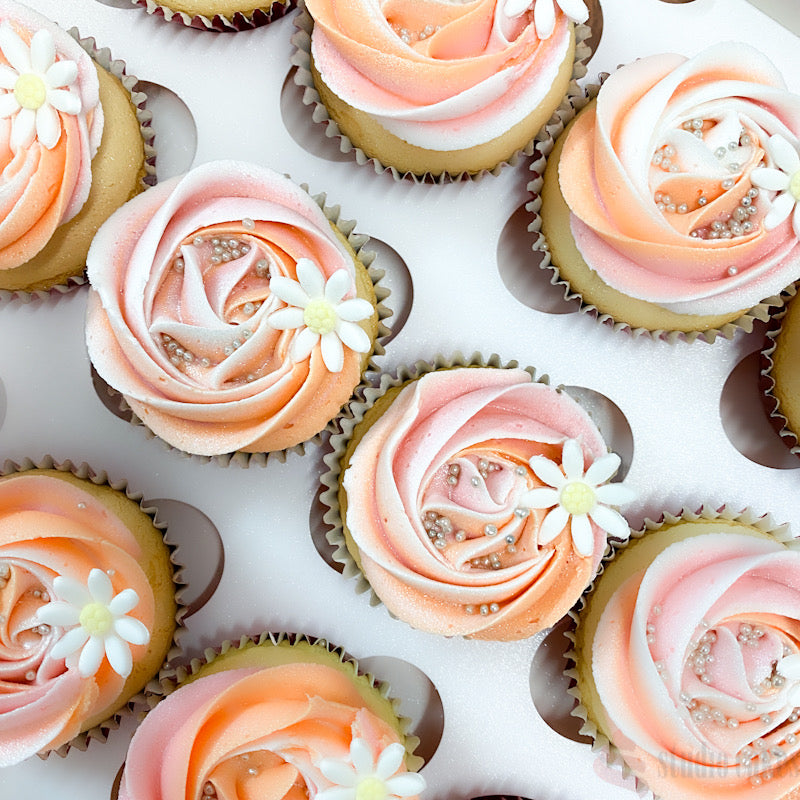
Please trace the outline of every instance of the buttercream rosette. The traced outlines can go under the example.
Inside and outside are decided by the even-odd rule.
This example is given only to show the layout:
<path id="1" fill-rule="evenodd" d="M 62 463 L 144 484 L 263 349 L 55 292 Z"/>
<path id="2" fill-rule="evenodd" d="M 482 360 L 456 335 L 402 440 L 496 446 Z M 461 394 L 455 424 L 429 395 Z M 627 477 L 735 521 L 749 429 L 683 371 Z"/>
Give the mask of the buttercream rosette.
<path id="1" fill-rule="evenodd" d="M 168 0 L 164 3 L 153 0 L 129 0 L 132 4 L 141 6 L 149 13 L 175 23 L 202 30 L 217 32 L 235 32 L 253 29 L 267 24 L 282 17 L 294 7 L 294 0 L 264 0 L 258 3 L 251 0 Z"/>
<path id="2" fill-rule="evenodd" d="M 54 288 L 63 292 L 83 282 L 86 253 L 97 226 L 119 205 L 144 187 L 154 174 L 153 135 L 144 109 L 145 95 L 133 89 L 137 79 L 126 74 L 123 62 L 112 60 L 107 51 L 98 51 L 92 39 L 79 39 L 76 31 L 65 31 L 36 12 L 11 0 L 0 1 L 0 165 L 3 171 L 0 235 L 0 288 L 25 300 Z"/>
<path id="3" fill-rule="evenodd" d="M 599 86 L 588 87 L 584 97 L 541 137 L 538 147 L 541 156 L 530 165 L 536 176 L 529 185 L 534 197 L 528 207 L 535 217 L 529 229 L 541 233 L 534 249 L 540 254 L 542 266 L 554 268 L 568 295 L 580 297 L 584 309 L 619 327 L 664 338 L 713 339 L 721 333 L 729 338 L 738 329 L 752 330 L 753 319 L 767 319 L 769 307 L 782 304 L 781 292 L 800 275 L 800 224 L 791 220 L 794 198 L 789 184 L 800 167 L 800 96 L 788 91 L 783 77 L 765 55 L 743 43 L 727 42 L 712 46 L 689 58 L 671 53 L 648 56 L 620 68 Z"/>
<path id="4" fill-rule="evenodd" d="M 569 93 L 580 93 L 576 81 L 585 75 L 590 31 L 586 23 L 589 13 L 583 0 L 473 0 L 464 4 L 437 0 L 421 3 L 410 0 L 300 0 L 293 63 L 298 67 L 294 79 L 304 90 L 303 102 L 314 106 L 314 121 L 326 123 L 326 136 L 338 138 L 343 153 L 353 151 L 359 164 L 371 163 L 377 173 L 390 169 L 395 178 L 442 181 L 472 177 L 495 171 L 533 151 L 533 137 Z"/>
<path id="5" fill-rule="evenodd" d="M 356 577 L 358 591 L 372 590 L 374 602 L 382 602 L 392 615 L 419 629 L 441 635 L 503 640 L 523 639 L 557 622 L 578 599 L 593 577 L 607 546 L 607 537 L 627 537 L 628 524 L 614 508 L 634 498 L 630 489 L 609 481 L 621 464 L 585 410 L 566 393 L 534 379 L 532 372 L 475 356 L 417 364 L 382 377 L 379 389 L 368 391 L 364 400 L 351 403 L 341 422 L 342 432 L 331 438 L 332 452 L 324 458 L 330 470 L 322 477 L 329 541 L 347 577 Z"/>
<path id="6" fill-rule="evenodd" d="M 145 704 L 145 688 L 168 661 L 180 652 L 178 641 L 184 609 L 179 597 L 182 581 L 171 544 L 165 540 L 164 524 L 155 522 L 155 509 L 145 507 L 125 482 L 110 482 L 104 473 L 96 473 L 84 464 L 58 463 L 47 457 L 39 462 L 5 463 L 0 481 L 0 766 L 14 765 L 35 754 L 65 753 L 71 748 L 85 749 L 92 739 L 104 741 L 109 730 L 118 726 L 121 716 Z"/>
<path id="7" fill-rule="evenodd" d="M 406 732 L 408 720 L 399 716 L 386 684 L 359 672 L 357 662 L 330 643 L 294 634 L 266 633 L 206 650 L 203 658 L 193 659 L 188 668 L 179 668 L 172 679 L 162 681 L 164 696 L 147 715 L 133 736 L 120 783 L 119 800 L 175 800 L 198 796 L 228 800 L 253 797 L 326 799 L 371 796 L 413 799 L 426 785 L 418 771 L 422 760 L 413 754 L 418 739 Z"/>
<path id="8" fill-rule="evenodd" d="M 800 580 L 800 547 L 785 525 L 778 525 L 768 516 L 704 508 L 698 513 L 667 514 L 658 522 L 649 521 L 604 561 L 604 570 L 573 613 L 577 622 L 570 674 L 578 682 L 573 692 L 580 702 L 573 713 L 587 721 L 581 732 L 592 736 L 605 757 L 636 776 L 643 791 L 649 787 L 657 797 L 678 800 L 745 797 L 762 798 L 795 797 L 800 786 Z"/>
<path id="9" fill-rule="evenodd" d="M 97 233 L 88 260 L 90 290 L 87 314 L 87 347 L 93 366 L 104 381 L 123 396 L 137 418 L 166 443 L 186 453 L 223 460 L 238 452 L 248 464 L 252 454 L 281 453 L 298 448 L 324 430 L 359 384 L 373 354 L 383 351 L 376 337 L 385 330 L 378 321 L 389 313 L 379 301 L 389 293 L 374 286 L 382 273 L 366 268 L 373 256 L 360 250 L 367 238 L 353 233 L 353 223 L 339 220 L 338 209 L 324 208 L 324 198 L 311 198 L 303 187 L 266 168 L 241 162 L 221 161 L 203 164 L 183 176 L 159 184 L 122 207 Z"/>

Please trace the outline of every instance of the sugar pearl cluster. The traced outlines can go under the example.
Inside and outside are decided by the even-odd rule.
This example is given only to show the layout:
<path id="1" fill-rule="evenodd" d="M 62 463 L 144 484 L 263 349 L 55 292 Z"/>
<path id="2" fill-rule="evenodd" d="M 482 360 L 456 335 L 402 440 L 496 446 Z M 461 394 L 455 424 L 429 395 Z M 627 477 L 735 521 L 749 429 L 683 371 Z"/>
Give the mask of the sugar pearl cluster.
<path id="1" fill-rule="evenodd" d="M 412 45 L 420 41 L 423 41 L 428 38 L 441 29 L 440 25 L 427 24 L 423 29 L 416 31 L 401 26 L 393 25 L 393 29 L 400 39 L 407 45 Z"/>

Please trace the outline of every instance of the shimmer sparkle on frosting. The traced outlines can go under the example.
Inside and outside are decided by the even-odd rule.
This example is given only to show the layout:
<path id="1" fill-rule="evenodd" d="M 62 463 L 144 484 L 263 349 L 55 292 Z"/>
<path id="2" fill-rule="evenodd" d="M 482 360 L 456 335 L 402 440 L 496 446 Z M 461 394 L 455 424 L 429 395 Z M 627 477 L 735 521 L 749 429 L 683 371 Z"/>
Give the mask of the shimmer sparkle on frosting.
<path id="1" fill-rule="evenodd" d="M 682 800 L 708 798 L 795 797 L 800 785 L 800 674 L 795 667 L 800 649 L 800 554 L 771 539 L 739 534 L 734 529 L 696 536 L 668 546 L 644 569 L 632 575 L 615 590 L 599 621 L 592 644 L 593 676 L 607 721 L 604 727 L 633 770 L 660 796 Z"/>
<path id="2" fill-rule="evenodd" d="M 110 705 L 125 684 L 124 678 L 103 657 L 89 676 L 82 673 L 77 658 L 66 658 L 58 649 L 66 630 L 60 618 L 51 625 L 37 614 L 59 598 L 59 580 L 85 585 L 92 571 L 100 568 L 113 591 L 125 595 L 133 590 L 137 597 L 135 609 L 126 609 L 137 630 L 151 630 L 154 620 L 154 598 L 149 582 L 138 562 L 142 552 L 132 533 L 94 497 L 66 481 L 44 475 L 20 473 L 0 483 L 0 767 L 15 764 L 38 752 L 59 747 L 80 733 L 82 722 Z"/>
<path id="3" fill-rule="evenodd" d="M 570 45 L 572 20 L 561 10 L 565 8 L 578 19 L 586 20 L 582 0 L 560 0 L 558 9 L 551 0 L 520 4 L 504 0 L 476 0 L 464 3 L 410 0 L 307 0 L 306 6 L 314 21 L 311 54 L 324 83 L 343 101 L 375 118 L 387 131 L 413 145 L 438 151 L 468 148 L 499 137 L 528 115 L 547 94 Z M 550 32 L 536 35 L 539 18 Z"/>
<path id="4" fill-rule="evenodd" d="M 1 0 L 0 6 L 0 196 L 0 269 L 14 268 L 28 261 L 46 245 L 57 227 L 73 218 L 85 203 L 91 186 L 91 160 L 98 148 L 102 134 L 103 116 L 99 100 L 99 84 L 93 61 L 71 36 L 37 13 L 10 0 Z"/>
<path id="5" fill-rule="evenodd" d="M 402 760 L 406 751 L 394 729 L 368 709 L 351 679 L 335 668 L 319 664 L 299 662 L 270 667 L 225 670 L 198 678 L 167 696 L 148 714 L 132 738 L 120 787 L 120 800 L 185 800 L 199 797 L 220 800 L 269 797 L 278 800 L 306 800 L 321 796 L 333 800 L 349 797 L 411 797 L 425 784 L 420 775 L 407 772 Z"/>
<path id="6" fill-rule="evenodd" d="M 748 45 L 728 42 L 712 46 L 692 58 L 669 54 L 645 57 L 622 68 L 602 84 L 595 107 L 579 115 L 567 137 L 559 163 L 560 188 L 571 212 L 571 231 L 583 258 L 606 284 L 624 293 L 684 314 L 715 315 L 745 310 L 780 292 L 800 275 L 800 243 L 788 217 L 797 189 L 788 176 L 775 182 L 774 170 L 787 166 L 796 172 L 800 142 L 800 97 L 789 92 L 780 73 L 765 56 Z M 780 137 L 780 153 L 769 143 L 775 136 Z"/>
<path id="7" fill-rule="evenodd" d="M 605 502 L 623 502 L 631 498 L 621 487 L 596 487 L 610 478 L 618 464 L 585 411 L 567 395 L 533 380 L 525 370 L 475 367 L 433 371 L 406 385 L 365 433 L 354 449 L 342 480 L 347 502 L 345 526 L 358 549 L 359 565 L 374 591 L 393 614 L 419 629 L 442 634 L 498 639 L 521 639 L 559 620 L 578 598 L 594 574 L 605 549 L 608 531 L 626 538 L 629 527 L 614 510 L 596 511 Z"/>
<path id="8" fill-rule="evenodd" d="M 87 342 L 90 358 L 101 377 L 124 396 L 136 415 L 163 440 L 188 453 L 216 455 L 237 451 L 266 452 L 291 447 L 316 435 L 338 411 L 360 380 L 363 354 L 370 346 L 369 336 L 355 323 L 376 316 L 370 302 L 356 297 L 354 259 L 314 200 L 292 181 L 266 168 L 241 162 L 222 161 L 203 164 L 181 177 L 159 184 L 128 202 L 99 229 L 86 260 L 91 288 L 87 317 Z"/>

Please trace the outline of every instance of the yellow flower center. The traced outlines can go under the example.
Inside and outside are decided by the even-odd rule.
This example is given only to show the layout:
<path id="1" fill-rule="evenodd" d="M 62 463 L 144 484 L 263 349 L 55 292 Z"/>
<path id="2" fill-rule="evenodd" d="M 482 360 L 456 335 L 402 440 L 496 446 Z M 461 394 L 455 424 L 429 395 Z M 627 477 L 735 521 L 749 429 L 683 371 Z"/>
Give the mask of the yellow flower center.
<path id="1" fill-rule="evenodd" d="M 317 298 L 310 301 L 304 311 L 304 323 L 312 332 L 322 335 L 329 333 L 335 329 L 337 321 L 337 316 L 335 310 L 328 301 L 323 298 Z"/>
<path id="2" fill-rule="evenodd" d="M 361 780 L 356 787 L 355 800 L 385 800 L 388 795 L 385 784 L 382 780 L 374 777 L 368 777 Z"/>
<path id="3" fill-rule="evenodd" d="M 796 200 L 800 200 L 800 169 L 790 178 L 789 191 Z"/>
<path id="4" fill-rule="evenodd" d="M 19 76 L 14 87 L 14 94 L 15 98 L 21 107 L 28 109 L 35 110 L 39 108 L 45 103 L 47 94 L 47 88 L 42 78 L 34 74 L 28 73 Z"/>
<path id="5" fill-rule="evenodd" d="M 113 616 L 107 607 L 101 603 L 93 602 L 84 606 L 80 613 L 79 621 L 84 630 L 92 636 L 103 636 L 108 632 L 113 623 Z"/>
<path id="6" fill-rule="evenodd" d="M 581 481 L 574 481 L 567 484 L 562 490 L 560 496 L 560 504 L 570 515 L 574 516 L 586 514 L 593 509 L 596 503 L 596 495 L 594 489 L 587 484 Z"/>

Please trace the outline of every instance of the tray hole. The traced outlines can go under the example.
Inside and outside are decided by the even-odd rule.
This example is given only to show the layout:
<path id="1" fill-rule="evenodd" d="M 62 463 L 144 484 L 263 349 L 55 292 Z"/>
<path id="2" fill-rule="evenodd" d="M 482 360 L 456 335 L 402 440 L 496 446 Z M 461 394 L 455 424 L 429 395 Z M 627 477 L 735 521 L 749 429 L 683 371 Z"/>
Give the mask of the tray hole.
<path id="1" fill-rule="evenodd" d="M 121 395 L 109 386 L 90 363 L 90 369 L 92 384 L 96 394 L 102 405 L 116 417 L 128 423 L 132 422 L 132 413 L 125 403 Z"/>
<path id="2" fill-rule="evenodd" d="M 95 0 L 100 4 L 114 8 L 123 9 L 131 9 L 135 8 L 131 0 Z"/>
<path id="3" fill-rule="evenodd" d="M 570 617 L 563 617 L 546 635 L 535 653 L 531 666 L 529 678 L 531 697 L 537 711 L 550 728 L 563 737 L 576 742 L 591 743 L 591 738 L 579 733 L 584 721 L 571 714 L 576 700 L 567 691 L 575 682 L 563 673 L 568 665 L 566 654 L 570 644 L 565 634 L 572 624 Z"/>
<path id="4" fill-rule="evenodd" d="M 7 397 L 5 387 L 1 377 L 0 379 L 0 429 L 2 429 L 6 417 L 7 411 Z"/>
<path id="5" fill-rule="evenodd" d="M 565 391 L 580 403 L 583 408 L 588 412 L 600 431 L 610 450 L 619 455 L 621 462 L 619 470 L 614 477 L 614 481 L 622 481 L 626 476 L 632 463 L 634 454 L 634 441 L 631 427 L 625 415 L 616 404 L 604 395 L 594 390 L 577 386 L 564 386 Z"/>
<path id="6" fill-rule="evenodd" d="M 759 386 L 760 366 L 760 352 L 754 352 L 741 360 L 733 369 L 724 384 L 720 400 L 720 413 L 723 428 L 730 442 L 743 456 L 762 466 L 778 469 L 791 469 L 800 467 L 800 459 L 791 453 L 770 422 Z"/>
<path id="7" fill-rule="evenodd" d="M 389 289 L 390 294 L 386 300 L 386 304 L 393 314 L 383 321 L 390 331 L 389 335 L 380 341 L 384 345 L 388 344 L 400 333 L 407 321 L 413 304 L 413 282 L 411 274 L 405 261 L 397 251 L 382 240 L 370 237 L 365 249 L 376 253 L 374 264 L 376 268 L 385 270 L 385 274 L 378 284 Z"/>
<path id="8" fill-rule="evenodd" d="M 602 37 L 603 29 L 603 14 L 600 0 L 584 0 L 589 12 L 589 18 L 587 23 L 591 30 L 591 35 L 585 42 L 589 46 L 593 57 L 596 52 Z"/>
<path id="9" fill-rule="evenodd" d="M 411 720 L 409 731 L 420 738 L 420 743 L 414 752 L 425 760 L 426 764 L 430 762 L 440 743 L 444 725 L 444 713 L 442 701 L 437 689 L 428 676 L 417 667 L 404 660 L 388 656 L 374 656 L 358 660 L 361 669 L 388 683 L 390 688 L 389 695 L 399 700 L 399 713 Z"/>
<path id="10" fill-rule="evenodd" d="M 187 609 L 187 617 L 200 610 L 210 599 L 220 582 L 224 567 L 225 557 L 223 543 L 216 525 L 202 512 L 195 507 L 181 501 L 165 498 L 147 501 L 157 508 L 157 520 L 167 523 L 167 538 L 177 545 L 177 563 L 183 566 L 183 575 L 187 586 L 181 595 Z"/>
<path id="11" fill-rule="evenodd" d="M 564 298 L 565 289 L 564 285 L 555 285 L 550 282 L 555 273 L 548 269 L 542 269 L 538 266 L 543 254 L 532 251 L 536 237 L 527 227 L 532 217 L 523 204 L 514 212 L 505 225 L 499 239 L 496 256 L 499 274 L 506 288 L 513 297 L 526 306 L 545 313 L 554 314 L 563 314 L 576 312 L 580 306 L 578 299 L 569 301 Z"/>
<path id="12" fill-rule="evenodd" d="M 152 112 L 152 127 L 155 135 L 154 144 L 156 152 L 156 173 L 158 182 L 187 172 L 193 163 L 197 149 L 197 126 L 191 111 L 181 98 L 173 91 L 159 84 L 146 81 L 139 81 L 136 86 L 147 95 L 146 108 Z"/>

